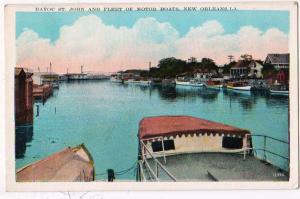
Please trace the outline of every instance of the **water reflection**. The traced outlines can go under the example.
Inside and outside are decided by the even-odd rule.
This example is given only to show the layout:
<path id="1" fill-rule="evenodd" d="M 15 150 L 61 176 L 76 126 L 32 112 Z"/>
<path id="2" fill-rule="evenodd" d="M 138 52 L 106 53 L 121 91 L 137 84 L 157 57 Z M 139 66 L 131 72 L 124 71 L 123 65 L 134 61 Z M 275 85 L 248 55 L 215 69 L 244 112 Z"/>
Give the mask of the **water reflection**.
<path id="1" fill-rule="evenodd" d="M 172 87 L 129 85 L 124 85 L 105 81 L 101 82 L 84 82 L 62 83 L 58 91 L 58 96 L 49 98 L 44 107 L 40 106 L 40 117 L 35 119 L 34 130 L 34 138 L 30 143 L 26 141 L 25 134 L 18 134 L 16 152 L 20 158 L 26 149 L 25 158 L 16 159 L 17 169 L 37 159 L 35 158 L 43 158 L 62 148 L 84 142 L 91 151 L 95 161 L 95 169 L 100 173 L 108 168 L 113 168 L 120 170 L 127 168 L 136 160 L 138 123 L 143 117 L 165 114 L 184 114 L 220 122 L 247 129 L 254 133 L 267 135 L 278 138 L 284 138 L 288 136 L 288 97 L 268 96 L 262 92 L 254 92 L 242 93 L 201 88 L 181 87 Z M 131 175 L 125 174 L 121 179 L 132 179 Z M 278 150 L 286 152 L 286 148 L 279 146 Z M 58 111 L 55 117 L 53 113 L 56 107 Z M 116 151 L 110 157 L 105 154 Z M 278 160 L 275 164 L 280 165 L 282 160 Z M 278 146 L 269 146 L 274 149 Z M 229 102 L 233 102 L 230 107 Z"/>
<path id="2" fill-rule="evenodd" d="M 209 102 L 215 102 L 217 100 L 220 90 L 212 89 L 208 89 L 204 88 L 200 91 L 202 92 L 199 92 L 198 96 L 202 98 L 204 100 L 202 100 L 204 103 Z"/>
<path id="3" fill-rule="evenodd" d="M 26 147 L 31 145 L 26 145 L 31 142 L 33 138 L 33 126 L 31 125 L 25 125 L 23 126 L 16 126 L 15 137 L 15 155 L 16 159 L 23 158 L 26 151 Z"/>
<path id="4" fill-rule="evenodd" d="M 161 99 L 164 100 L 175 101 L 178 96 L 176 90 L 174 86 L 167 86 L 165 87 L 161 87 L 159 88 L 158 86 L 157 90 Z"/>
<path id="5" fill-rule="evenodd" d="M 288 96 L 272 95 L 267 95 L 266 98 L 266 103 L 267 107 L 277 107 L 288 106 L 287 99 L 288 101 Z"/>
<path id="6" fill-rule="evenodd" d="M 230 101 L 230 106 L 232 102 L 234 103 L 238 103 L 244 111 L 250 111 L 254 108 L 257 103 L 257 99 L 263 99 L 266 103 L 267 106 L 276 107 L 284 105 L 287 105 L 286 101 L 287 101 L 288 96 L 281 96 L 271 95 L 266 91 L 242 91 L 222 89 L 212 89 L 204 87 L 199 87 L 177 86 L 154 86 L 134 84 L 109 84 L 111 85 L 133 90 L 137 89 L 148 95 L 150 97 L 155 93 L 157 93 L 161 100 L 172 102 L 175 102 L 179 100 L 188 100 L 189 102 L 193 102 L 200 98 L 203 103 L 215 103 L 218 99 L 219 94 L 223 92 L 223 99 Z M 78 81 L 73 83 L 82 84 L 82 82 Z"/>
<path id="7" fill-rule="evenodd" d="M 225 89 L 223 90 L 224 98 L 230 101 L 230 105 L 232 101 L 233 102 L 236 102 L 240 104 L 243 109 L 244 110 L 248 110 L 246 111 L 252 110 L 257 102 L 258 97 L 259 97 L 256 93 L 256 96 L 254 93 L 246 91 L 241 91 L 229 90 Z"/>

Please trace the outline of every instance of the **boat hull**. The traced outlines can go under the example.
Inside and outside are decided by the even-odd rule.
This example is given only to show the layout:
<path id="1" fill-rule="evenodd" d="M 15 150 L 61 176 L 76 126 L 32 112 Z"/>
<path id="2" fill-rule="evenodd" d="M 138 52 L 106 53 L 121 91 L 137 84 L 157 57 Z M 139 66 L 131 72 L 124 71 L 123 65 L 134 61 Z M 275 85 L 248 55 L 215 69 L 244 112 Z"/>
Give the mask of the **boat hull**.
<path id="1" fill-rule="evenodd" d="M 125 84 L 129 84 L 144 85 L 150 85 L 151 82 L 149 81 L 137 81 L 127 80 L 129 81 L 124 81 Z"/>
<path id="2" fill-rule="evenodd" d="M 113 83 L 122 83 L 122 80 L 109 80 Z"/>
<path id="3" fill-rule="evenodd" d="M 223 87 L 223 85 L 206 85 L 207 88 L 212 89 L 222 89 Z"/>
<path id="4" fill-rule="evenodd" d="M 235 90 L 242 91 L 250 91 L 251 90 L 251 86 L 242 86 L 238 87 L 228 86 L 227 84 L 227 89 Z"/>
<path id="5" fill-rule="evenodd" d="M 182 82 L 176 81 L 176 85 L 183 86 L 198 87 L 202 87 L 205 85 L 201 83 L 196 83 L 186 82 Z"/>
<path id="6" fill-rule="evenodd" d="M 285 95 L 285 96 L 289 95 L 289 91 L 282 91 L 270 90 L 270 94 L 273 95 Z"/>

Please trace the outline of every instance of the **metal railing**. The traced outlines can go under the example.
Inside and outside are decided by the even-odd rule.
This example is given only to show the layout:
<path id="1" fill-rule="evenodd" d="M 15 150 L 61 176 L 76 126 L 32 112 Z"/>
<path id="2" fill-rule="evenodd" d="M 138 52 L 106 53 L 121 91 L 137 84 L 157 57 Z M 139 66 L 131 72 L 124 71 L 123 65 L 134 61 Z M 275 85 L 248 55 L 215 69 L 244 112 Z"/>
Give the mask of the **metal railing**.
<path id="1" fill-rule="evenodd" d="M 143 180 L 143 181 L 147 181 L 147 177 L 145 173 L 146 170 L 148 172 L 148 176 L 151 180 L 160 181 L 158 171 L 159 167 L 174 181 L 178 181 L 156 157 L 154 157 L 155 152 L 152 152 L 145 144 L 141 139 L 140 143 L 141 149 L 141 157 L 143 157 L 139 161 L 140 174 Z M 255 134 L 246 134 L 248 135 L 245 135 L 250 137 L 252 142 L 253 142 L 252 137 L 262 137 L 263 139 L 263 146 L 261 147 L 256 148 L 252 146 L 253 143 L 252 144 L 248 146 L 244 143 L 244 147 L 237 153 L 243 153 L 244 155 L 244 161 L 246 158 L 246 154 L 250 154 L 252 153 L 248 153 L 252 151 L 254 156 L 255 155 L 259 159 L 257 151 L 262 151 L 263 161 L 268 162 L 271 160 L 267 158 L 267 154 L 271 154 L 277 157 L 284 159 L 285 161 L 289 161 L 289 157 L 286 156 L 282 154 L 277 153 L 268 149 L 267 147 L 268 143 L 268 140 L 272 140 L 289 146 L 289 142 L 280 139 L 265 135 Z M 153 159 L 154 163 L 154 169 L 149 163 L 149 159 Z M 163 151 L 162 157 L 164 160 L 166 164 L 166 156 L 164 150 Z M 247 137 L 246 140 L 248 139 Z"/>
<path id="2" fill-rule="evenodd" d="M 149 174 L 149 177 L 152 179 L 150 180 L 160 181 L 159 176 L 159 168 L 172 179 L 172 181 L 176 182 L 177 180 L 167 169 L 156 157 L 154 157 L 152 153 L 148 148 L 143 142 L 144 141 L 140 141 L 142 151 L 142 158 L 139 162 L 140 172 L 142 177 L 144 181 L 147 181 L 147 179 L 144 172 L 144 166 L 145 166 Z M 151 166 L 148 161 L 149 159 L 152 159 L 154 162 L 154 170 Z M 144 153 L 145 152 L 147 153 Z M 150 158 L 149 157 L 150 155 Z"/>
<path id="3" fill-rule="evenodd" d="M 272 155 L 280 158 L 288 162 L 289 162 L 289 157 L 286 156 L 282 154 L 279 154 L 273 151 L 267 149 L 267 146 L 268 140 L 272 140 L 282 144 L 289 145 L 289 142 L 276 138 L 270 136 L 258 134 L 248 134 L 248 136 L 250 136 L 252 141 L 253 142 L 253 137 L 262 137 L 263 139 L 263 146 L 258 148 L 252 147 L 254 146 L 246 147 L 244 149 L 244 160 L 246 157 L 246 155 L 245 155 L 247 151 L 252 150 L 254 155 L 258 158 L 259 158 L 258 153 L 258 151 L 262 151 L 262 160 L 269 163 L 271 162 L 271 160 L 267 158 L 267 154 L 272 154 Z M 252 145 L 254 144 L 252 142 Z"/>
<path id="4" fill-rule="evenodd" d="M 270 140 L 274 140 L 274 141 L 288 145 L 289 145 L 289 142 L 276 138 L 270 136 L 257 134 L 253 134 L 253 135 L 250 136 L 253 137 L 263 137 L 263 148 L 256 148 L 252 147 L 252 150 L 255 151 L 263 151 L 263 159 L 266 160 L 267 160 L 267 153 L 271 154 L 286 160 L 288 161 L 289 159 L 289 157 L 287 157 L 281 154 L 279 154 L 273 151 L 268 150 L 267 147 L 267 141 Z"/>

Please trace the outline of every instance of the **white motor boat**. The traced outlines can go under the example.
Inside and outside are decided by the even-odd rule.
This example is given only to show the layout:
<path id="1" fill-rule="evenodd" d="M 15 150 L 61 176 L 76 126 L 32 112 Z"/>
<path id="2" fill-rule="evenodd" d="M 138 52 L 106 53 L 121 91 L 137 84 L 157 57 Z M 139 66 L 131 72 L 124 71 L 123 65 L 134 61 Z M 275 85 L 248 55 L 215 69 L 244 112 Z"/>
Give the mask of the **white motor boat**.
<path id="1" fill-rule="evenodd" d="M 195 80 L 185 81 L 181 81 L 175 80 L 176 84 L 177 85 L 184 86 L 199 87 L 203 87 L 204 85 L 204 84 L 200 82 Z"/>

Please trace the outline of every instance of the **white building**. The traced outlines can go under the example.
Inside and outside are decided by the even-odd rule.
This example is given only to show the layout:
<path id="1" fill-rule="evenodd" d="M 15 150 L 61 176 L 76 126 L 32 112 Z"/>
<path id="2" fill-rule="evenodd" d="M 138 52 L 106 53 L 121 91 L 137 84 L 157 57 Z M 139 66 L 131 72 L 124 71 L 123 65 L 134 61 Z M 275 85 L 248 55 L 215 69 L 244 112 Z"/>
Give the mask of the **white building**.
<path id="1" fill-rule="evenodd" d="M 252 61 L 249 65 L 250 69 L 250 71 L 248 75 L 248 76 L 252 77 L 261 78 L 263 77 L 262 73 L 263 65 L 256 61 Z"/>

